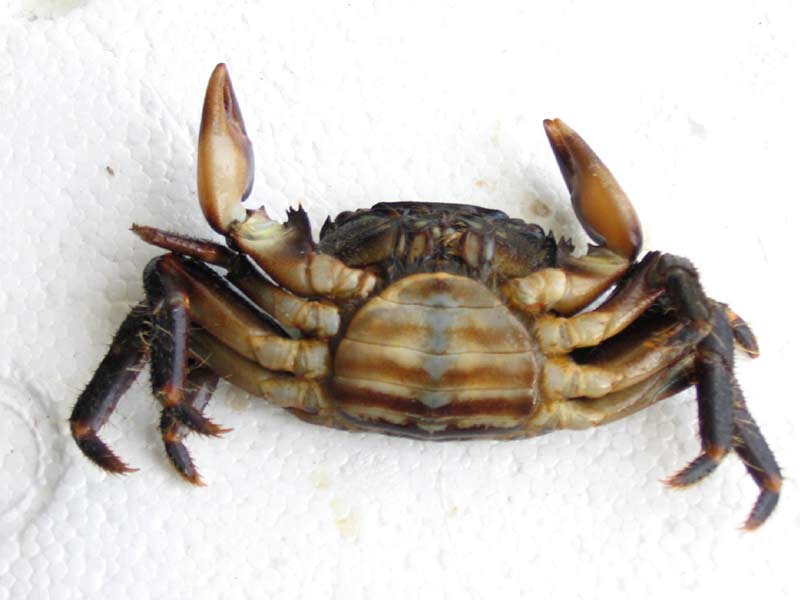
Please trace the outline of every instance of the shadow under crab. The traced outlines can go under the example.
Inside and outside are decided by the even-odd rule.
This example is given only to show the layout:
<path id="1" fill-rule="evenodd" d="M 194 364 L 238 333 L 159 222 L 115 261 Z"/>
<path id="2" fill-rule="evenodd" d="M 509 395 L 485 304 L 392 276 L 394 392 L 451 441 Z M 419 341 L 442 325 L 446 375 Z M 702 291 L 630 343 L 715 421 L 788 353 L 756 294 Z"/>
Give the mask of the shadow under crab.
<path id="1" fill-rule="evenodd" d="M 545 120 L 545 130 L 571 194 L 575 213 L 594 243 L 581 258 L 536 225 L 510 218 L 501 211 L 465 205 L 433 203 L 383 203 L 327 220 L 315 244 L 305 211 L 292 209 L 285 224 L 271 219 L 264 208 L 248 211 L 241 203 L 252 189 L 254 157 L 226 67 L 220 64 L 211 75 L 205 99 L 199 144 L 198 185 L 201 207 L 210 225 L 226 239 L 227 246 L 135 224 L 133 229 L 144 241 L 171 251 L 147 264 L 144 274 L 146 297 L 123 322 L 98 370 L 79 398 L 70 419 L 73 437 L 88 458 L 111 473 L 131 471 L 97 435 L 144 363 L 149 360 L 154 395 L 163 406 L 160 428 L 167 454 L 179 473 L 193 484 L 203 483 L 183 441 L 189 432 L 218 436 L 226 431 L 202 414 L 220 376 L 309 422 L 350 430 L 366 430 L 431 440 L 529 437 L 560 429 L 581 429 L 617 420 L 693 385 L 697 391 L 701 453 L 668 482 L 675 486 L 687 486 L 710 474 L 732 449 L 740 458 L 761 491 L 744 527 L 758 528 L 776 507 L 782 480 L 776 461 L 748 411 L 733 372 L 735 346 L 756 357 L 758 346 L 748 326 L 728 306 L 705 296 L 694 267 L 684 258 L 652 251 L 637 261 L 642 242 L 640 225 L 631 203 L 606 167 L 581 138 L 561 120 Z M 609 290 L 609 296 L 591 311 L 588 307 Z"/>

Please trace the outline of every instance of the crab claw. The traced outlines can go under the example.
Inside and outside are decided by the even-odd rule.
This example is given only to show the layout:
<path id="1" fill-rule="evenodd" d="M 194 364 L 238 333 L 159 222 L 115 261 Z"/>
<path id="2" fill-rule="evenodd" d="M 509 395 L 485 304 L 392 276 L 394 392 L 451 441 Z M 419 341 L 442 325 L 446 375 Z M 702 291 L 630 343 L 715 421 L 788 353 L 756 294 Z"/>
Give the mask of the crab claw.
<path id="1" fill-rule="evenodd" d="M 198 194 L 203 212 L 210 225 L 219 233 L 226 234 L 234 223 L 246 219 L 246 212 L 241 203 L 250 194 L 253 182 L 254 164 L 252 148 L 226 66 L 221 62 L 215 68 L 209 80 L 204 101 L 198 148 Z"/>
<path id="2" fill-rule="evenodd" d="M 633 259 L 639 253 L 642 243 L 641 227 L 634 208 L 613 175 L 581 137 L 560 119 L 544 120 L 544 128 L 572 198 L 573 208 L 580 222 L 592 240 L 629 259 Z"/>

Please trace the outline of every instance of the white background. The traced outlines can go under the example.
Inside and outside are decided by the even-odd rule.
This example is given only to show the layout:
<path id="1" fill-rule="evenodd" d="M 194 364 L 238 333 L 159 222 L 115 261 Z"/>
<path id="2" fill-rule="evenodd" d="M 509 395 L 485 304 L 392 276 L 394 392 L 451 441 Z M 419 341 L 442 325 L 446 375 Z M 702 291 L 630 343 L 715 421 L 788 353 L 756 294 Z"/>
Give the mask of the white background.
<path id="1" fill-rule="evenodd" d="M 0 598 L 219 597 L 387 598 L 798 597 L 796 557 L 800 527 L 796 478 L 798 467 L 797 180 L 799 16 L 790 2 L 663 3 L 525 2 L 277 2 L 27 1 L 5 3 L 0 34 Z M 426 443 L 310 427 L 257 399 L 222 385 L 208 412 L 233 432 L 218 440 L 188 441 L 209 487 L 194 489 L 176 477 L 164 457 L 156 426 L 158 413 L 143 378 L 123 400 L 102 435 L 139 473 L 109 477 L 83 458 L 69 437 L 66 418 L 129 306 L 142 296 L 140 271 L 154 253 L 127 230 L 132 221 L 210 237 L 196 202 L 194 163 L 203 91 L 214 64 L 228 62 L 257 156 L 254 200 L 275 215 L 302 201 L 315 227 L 340 210 L 397 200 L 451 201 L 493 206 L 584 242 L 541 128 L 542 118 L 560 116 L 580 132 L 610 166 L 633 200 L 645 228 L 646 246 L 689 256 L 701 270 L 708 294 L 730 303 L 759 334 L 762 358 L 739 361 L 737 371 L 750 407 L 788 476 L 780 506 L 767 524 L 754 534 L 739 531 L 757 491 L 733 456 L 713 476 L 689 491 L 670 491 L 660 483 L 698 452 L 693 393 L 685 393 L 624 421 L 589 432 L 563 432 L 521 442 Z"/>

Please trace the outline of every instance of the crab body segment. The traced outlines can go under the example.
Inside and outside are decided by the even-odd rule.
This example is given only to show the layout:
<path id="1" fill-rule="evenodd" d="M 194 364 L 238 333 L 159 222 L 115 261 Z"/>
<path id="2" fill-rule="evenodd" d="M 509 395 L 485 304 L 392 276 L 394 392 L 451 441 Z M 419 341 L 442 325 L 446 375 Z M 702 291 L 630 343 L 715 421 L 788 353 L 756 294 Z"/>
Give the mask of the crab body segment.
<path id="1" fill-rule="evenodd" d="M 635 211 L 608 169 L 578 135 L 560 120 L 545 121 L 545 129 L 570 192 L 576 215 L 595 244 L 581 258 L 537 225 L 510 218 L 501 211 L 464 205 L 431 203 L 383 203 L 327 220 L 315 244 L 304 210 L 291 210 L 285 224 L 271 219 L 265 209 L 246 210 L 240 202 L 250 194 L 254 170 L 250 143 L 225 65 L 219 65 L 211 76 L 204 105 L 199 147 L 198 186 L 202 209 L 211 226 L 226 237 L 227 246 L 138 225 L 132 228 L 142 239 L 171 252 L 152 260 L 143 273 L 146 297 L 123 322 L 106 357 L 77 402 L 70 420 L 74 439 L 87 457 L 109 472 L 131 471 L 97 435 L 140 368 L 149 358 L 153 392 L 163 407 L 160 427 L 167 454 L 179 473 L 192 483 L 203 483 L 183 441 L 189 431 L 218 436 L 226 431 L 202 414 L 220 376 L 314 424 L 433 440 L 528 437 L 563 428 L 582 429 L 622 418 L 692 385 L 697 389 L 702 452 L 669 482 L 684 487 L 708 475 L 732 449 L 742 459 L 761 492 L 744 527 L 759 527 L 776 506 L 782 479 L 776 461 L 749 414 L 733 373 L 734 345 L 754 356 L 759 352 L 752 331 L 729 307 L 706 296 L 689 260 L 653 251 L 636 260 L 643 240 Z M 592 310 L 586 308 L 609 290 L 610 294 Z"/>

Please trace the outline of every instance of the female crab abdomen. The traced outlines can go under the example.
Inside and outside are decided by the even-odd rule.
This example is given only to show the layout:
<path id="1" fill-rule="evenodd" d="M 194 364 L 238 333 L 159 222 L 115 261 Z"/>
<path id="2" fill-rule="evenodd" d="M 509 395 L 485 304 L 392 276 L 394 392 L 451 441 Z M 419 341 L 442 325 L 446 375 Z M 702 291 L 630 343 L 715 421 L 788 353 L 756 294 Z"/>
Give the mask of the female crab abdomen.
<path id="1" fill-rule="evenodd" d="M 523 325 L 491 291 L 478 281 L 446 273 L 423 273 L 404 278 L 389 286 L 360 309 L 351 321 L 335 355 L 333 384 L 338 410 L 344 417 L 363 427 L 411 437 L 438 438 L 456 438 L 510 433 L 521 426 L 534 408 L 537 370 L 530 335 Z"/>

